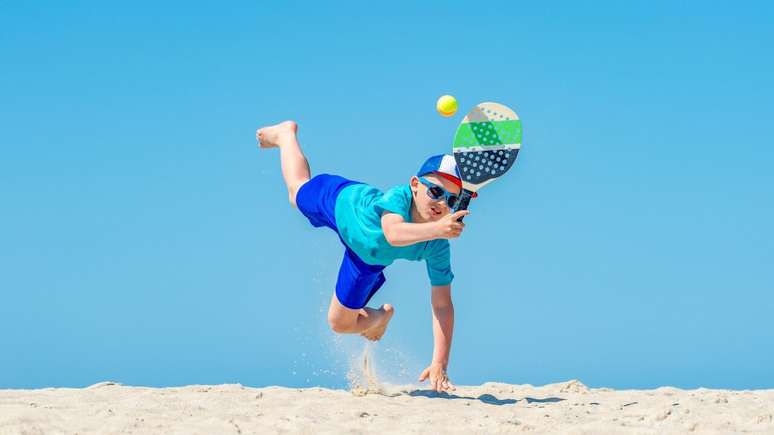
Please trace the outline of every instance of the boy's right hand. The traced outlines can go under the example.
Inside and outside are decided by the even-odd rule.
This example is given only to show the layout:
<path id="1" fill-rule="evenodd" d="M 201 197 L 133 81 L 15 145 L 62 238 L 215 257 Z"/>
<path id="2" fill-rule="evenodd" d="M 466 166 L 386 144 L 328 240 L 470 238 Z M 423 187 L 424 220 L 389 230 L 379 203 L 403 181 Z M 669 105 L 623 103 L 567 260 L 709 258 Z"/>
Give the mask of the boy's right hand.
<path id="1" fill-rule="evenodd" d="M 437 226 L 437 238 L 450 239 L 459 237 L 464 228 L 465 224 L 462 222 L 458 222 L 458 219 L 469 214 L 469 210 L 461 210 L 445 216 L 436 222 Z"/>

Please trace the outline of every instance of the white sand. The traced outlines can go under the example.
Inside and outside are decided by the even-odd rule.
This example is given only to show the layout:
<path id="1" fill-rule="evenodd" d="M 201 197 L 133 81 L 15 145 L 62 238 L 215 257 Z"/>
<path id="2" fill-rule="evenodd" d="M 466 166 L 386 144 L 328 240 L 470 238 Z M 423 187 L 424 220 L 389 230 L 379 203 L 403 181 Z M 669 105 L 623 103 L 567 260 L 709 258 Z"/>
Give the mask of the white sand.
<path id="1" fill-rule="evenodd" d="M 735 391 L 702 389 L 688 390 L 664 387 L 653 390 L 633 390 L 589 389 L 577 380 L 540 387 L 491 383 L 475 386 L 458 387 L 452 395 L 440 395 L 410 387 L 383 388 L 381 393 L 313 388 L 296 389 L 279 387 L 251 388 L 239 385 L 191 386 L 172 388 L 129 387 L 107 382 L 81 389 L 55 388 L 32 390 L 0 390 L 0 434 L 111 433 L 206 434 L 291 433 L 510 433 L 529 431 L 540 433 L 595 434 L 733 433 L 737 432 L 774 433 L 774 390 Z"/>

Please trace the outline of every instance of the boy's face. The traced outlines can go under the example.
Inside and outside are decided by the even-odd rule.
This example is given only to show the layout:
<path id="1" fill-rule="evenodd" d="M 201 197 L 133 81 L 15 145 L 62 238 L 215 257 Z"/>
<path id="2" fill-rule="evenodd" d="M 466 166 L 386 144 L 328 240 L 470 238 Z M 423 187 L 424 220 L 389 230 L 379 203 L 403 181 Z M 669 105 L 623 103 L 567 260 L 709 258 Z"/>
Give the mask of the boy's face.
<path id="1" fill-rule="evenodd" d="M 444 197 L 434 200 L 428 195 L 427 191 L 428 187 L 421 183 L 417 176 L 412 176 L 410 180 L 410 186 L 417 212 L 423 221 L 436 221 L 449 214 L 451 210 L 448 206 Z M 428 181 L 442 187 L 447 191 L 458 196 L 462 190 L 452 182 L 442 177 L 432 174 L 428 174 L 423 176 Z"/>

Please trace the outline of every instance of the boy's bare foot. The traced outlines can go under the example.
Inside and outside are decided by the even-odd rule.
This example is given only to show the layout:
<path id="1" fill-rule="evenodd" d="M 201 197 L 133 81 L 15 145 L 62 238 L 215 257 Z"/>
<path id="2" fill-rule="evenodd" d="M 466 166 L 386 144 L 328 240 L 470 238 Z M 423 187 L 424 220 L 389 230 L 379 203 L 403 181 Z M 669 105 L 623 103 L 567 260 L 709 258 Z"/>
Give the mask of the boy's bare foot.
<path id="1" fill-rule="evenodd" d="M 379 310 L 375 310 L 368 314 L 370 316 L 378 316 L 375 324 L 371 327 L 361 332 L 360 335 L 372 341 L 376 341 L 382 338 L 385 332 L 389 322 L 394 313 L 393 307 L 389 304 L 384 304 Z"/>
<path id="2" fill-rule="evenodd" d="M 278 147 L 283 138 L 289 135 L 295 136 L 297 133 L 297 124 L 293 121 L 286 121 L 270 126 L 261 128 L 256 131 L 256 138 L 261 148 L 267 148 Z"/>

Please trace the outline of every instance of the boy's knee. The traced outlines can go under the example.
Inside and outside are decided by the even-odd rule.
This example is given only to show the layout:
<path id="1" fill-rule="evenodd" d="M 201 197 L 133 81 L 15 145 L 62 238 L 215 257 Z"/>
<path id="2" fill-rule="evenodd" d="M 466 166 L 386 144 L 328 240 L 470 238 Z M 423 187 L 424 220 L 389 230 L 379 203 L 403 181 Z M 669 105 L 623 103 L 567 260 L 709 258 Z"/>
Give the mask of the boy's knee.
<path id="1" fill-rule="evenodd" d="M 309 180 L 305 180 L 297 184 L 288 186 L 288 198 L 289 202 L 294 208 L 298 208 L 296 198 L 300 188 Z"/>
<path id="2" fill-rule="evenodd" d="M 334 332 L 339 333 L 345 333 L 350 331 L 352 326 L 350 322 L 346 319 L 342 318 L 341 316 L 329 315 L 328 318 L 328 323 L 330 327 Z"/>

